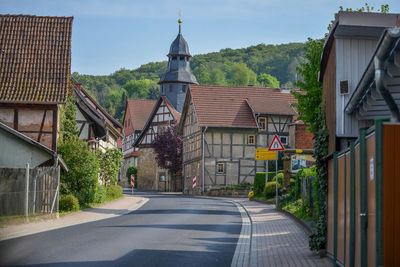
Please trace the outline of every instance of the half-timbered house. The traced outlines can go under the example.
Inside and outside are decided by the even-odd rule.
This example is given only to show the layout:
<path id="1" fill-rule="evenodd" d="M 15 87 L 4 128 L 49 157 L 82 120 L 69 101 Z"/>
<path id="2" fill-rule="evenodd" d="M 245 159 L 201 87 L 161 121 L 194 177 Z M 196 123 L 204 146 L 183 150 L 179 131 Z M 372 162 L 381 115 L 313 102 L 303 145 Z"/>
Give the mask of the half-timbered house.
<path id="1" fill-rule="evenodd" d="M 104 110 L 90 95 L 80 84 L 73 80 L 72 79 L 74 97 L 76 97 L 77 112 L 76 119 L 79 131 L 79 138 L 87 141 L 90 148 L 93 149 L 99 149 L 103 151 L 114 148 L 122 149 L 122 141 L 124 136 L 123 132 L 123 128 L 121 124 Z"/>
<path id="2" fill-rule="evenodd" d="M 135 141 L 133 147 L 139 149 L 138 164 L 138 172 L 137 185 L 139 189 L 166 191 L 182 191 L 182 181 L 181 177 L 173 177 L 165 170 L 159 168 L 155 158 L 155 154 L 151 144 L 155 136 L 167 125 L 174 123 L 179 123 L 179 121 L 185 98 L 188 89 L 191 84 L 197 84 L 196 77 L 191 73 L 190 66 L 190 55 L 188 45 L 181 32 L 181 25 L 182 21 L 178 19 L 179 27 L 179 31 L 177 36 L 171 45 L 168 55 L 168 67 L 165 73 L 161 77 L 159 82 L 160 88 L 160 97 L 155 105 L 151 114 L 146 123 L 145 127 L 138 138 Z"/>
<path id="3" fill-rule="evenodd" d="M 265 171 L 264 161 L 255 161 L 255 148 L 267 148 L 276 133 L 285 147 L 290 148 L 290 139 L 295 137 L 290 136 L 289 126 L 295 121 L 297 114 L 291 104 L 296 103 L 296 101 L 290 92 L 271 88 L 215 86 L 207 85 L 191 85 L 186 98 L 179 127 L 179 132 L 183 137 L 183 174 L 185 183 L 184 187 L 185 193 L 199 193 L 211 188 L 247 183 L 252 183 L 256 172 Z M 192 191 L 192 176 L 197 178 L 197 189 Z"/>
<path id="4" fill-rule="evenodd" d="M 122 149 L 124 156 L 124 161 L 121 169 L 121 173 L 124 178 L 126 178 L 122 180 L 127 180 L 126 176 L 126 172 L 129 167 L 133 166 L 137 166 L 139 152 L 137 147 L 133 147 L 134 143 L 139 136 L 147 121 L 154 107 L 156 100 L 138 99 L 127 99 L 126 106 L 123 121 L 124 132 L 125 136 L 123 140 L 123 145 Z"/>
<path id="5" fill-rule="evenodd" d="M 167 170 L 159 168 L 155 157 L 156 157 L 154 150 L 152 147 L 152 143 L 156 135 L 162 131 L 164 127 L 179 122 L 180 118 L 180 113 L 175 110 L 175 109 L 165 96 L 161 96 L 156 103 L 149 117 L 143 130 L 135 142 L 133 146 L 139 148 L 137 183 L 137 187 L 140 189 L 162 191 L 181 191 L 181 177 L 172 177 Z"/>
<path id="6" fill-rule="evenodd" d="M 6 125 L 14 129 L 54 151 L 57 147 L 59 116 L 59 105 L 65 103 L 70 81 L 71 53 L 71 37 L 73 17 L 48 17 L 25 15 L 0 15 L 0 121 Z"/>

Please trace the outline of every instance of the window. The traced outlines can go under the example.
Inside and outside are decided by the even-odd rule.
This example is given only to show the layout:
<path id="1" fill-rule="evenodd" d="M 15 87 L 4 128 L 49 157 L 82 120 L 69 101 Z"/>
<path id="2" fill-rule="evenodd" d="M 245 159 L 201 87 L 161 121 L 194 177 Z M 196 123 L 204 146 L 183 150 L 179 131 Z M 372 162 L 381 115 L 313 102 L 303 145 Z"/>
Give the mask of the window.
<path id="1" fill-rule="evenodd" d="M 288 137 L 286 136 L 280 136 L 279 138 L 282 144 L 283 145 L 287 145 L 288 143 Z"/>
<path id="2" fill-rule="evenodd" d="M 182 85 L 182 92 L 186 92 L 186 85 Z"/>
<path id="3" fill-rule="evenodd" d="M 259 127 L 260 130 L 265 131 L 267 130 L 267 118 L 265 117 L 258 117 L 258 121 Z"/>
<path id="4" fill-rule="evenodd" d="M 224 164 L 225 163 L 217 163 L 217 174 L 221 174 L 225 173 Z"/>
<path id="5" fill-rule="evenodd" d="M 176 60 L 177 58 L 178 57 L 174 56 L 173 55 L 172 60 Z"/>
<path id="6" fill-rule="evenodd" d="M 255 135 L 253 134 L 249 134 L 248 136 L 248 140 L 247 138 L 248 142 L 247 141 L 248 145 L 255 145 Z"/>
<path id="7" fill-rule="evenodd" d="M 162 182 L 166 182 L 166 174 L 164 173 L 159 173 L 159 181 Z"/>
<path id="8" fill-rule="evenodd" d="M 172 92 L 173 90 L 173 85 L 171 83 L 169 86 L 169 92 Z"/>

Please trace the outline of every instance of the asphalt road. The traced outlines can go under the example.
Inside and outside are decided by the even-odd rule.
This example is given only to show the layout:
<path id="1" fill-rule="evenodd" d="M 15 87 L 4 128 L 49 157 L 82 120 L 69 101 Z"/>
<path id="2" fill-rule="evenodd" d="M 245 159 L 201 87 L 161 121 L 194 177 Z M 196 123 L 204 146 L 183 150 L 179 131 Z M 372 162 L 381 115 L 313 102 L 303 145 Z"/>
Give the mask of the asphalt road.
<path id="1" fill-rule="evenodd" d="M 235 250 L 241 228 L 241 217 L 235 205 L 224 200 L 195 197 L 186 197 L 178 195 L 151 193 L 137 193 L 151 199 L 139 209 L 131 213 L 114 218 L 67 227 L 0 242 L 0 265 L 99 266 L 217 266 L 230 266 Z"/>

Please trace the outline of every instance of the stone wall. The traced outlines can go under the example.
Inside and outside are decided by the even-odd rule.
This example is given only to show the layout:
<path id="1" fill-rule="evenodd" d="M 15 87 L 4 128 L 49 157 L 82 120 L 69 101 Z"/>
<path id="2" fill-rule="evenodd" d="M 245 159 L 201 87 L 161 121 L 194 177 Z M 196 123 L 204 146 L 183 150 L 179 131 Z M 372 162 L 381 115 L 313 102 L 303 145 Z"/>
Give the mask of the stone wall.
<path id="1" fill-rule="evenodd" d="M 196 195 L 201 194 L 202 182 L 202 168 L 201 161 L 200 160 L 186 164 L 184 164 L 184 192 L 185 194 Z M 196 181 L 197 181 L 196 185 L 196 189 L 193 189 L 193 176 L 196 176 Z"/>
<path id="2" fill-rule="evenodd" d="M 158 190 L 158 183 L 156 183 L 157 179 L 157 163 L 155 159 L 155 154 L 153 148 L 143 148 L 139 150 L 138 164 L 137 183 L 137 188 L 141 190 Z"/>
<path id="3" fill-rule="evenodd" d="M 130 182 L 129 184 L 128 179 L 126 176 L 127 169 L 132 166 L 135 166 L 135 157 L 130 157 L 128 158 L 124 158 L 123 163 L 120 170 L 120 180 L 118 183 L 120 186 L 125 187 L 130 187 Z"/>

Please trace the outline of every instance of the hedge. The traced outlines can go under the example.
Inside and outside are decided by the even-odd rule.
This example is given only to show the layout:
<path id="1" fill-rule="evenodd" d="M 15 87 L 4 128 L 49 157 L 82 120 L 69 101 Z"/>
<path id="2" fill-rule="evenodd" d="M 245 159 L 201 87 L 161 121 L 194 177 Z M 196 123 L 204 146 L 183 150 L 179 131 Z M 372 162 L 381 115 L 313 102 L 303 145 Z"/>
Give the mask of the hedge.
<path id="1" fill-rule="evenodd" d="M 265 172 L 257 172 L 254 178 L 254 194 L 257 195 L 261 194 L 263 192 L 265 185 Z"/>

